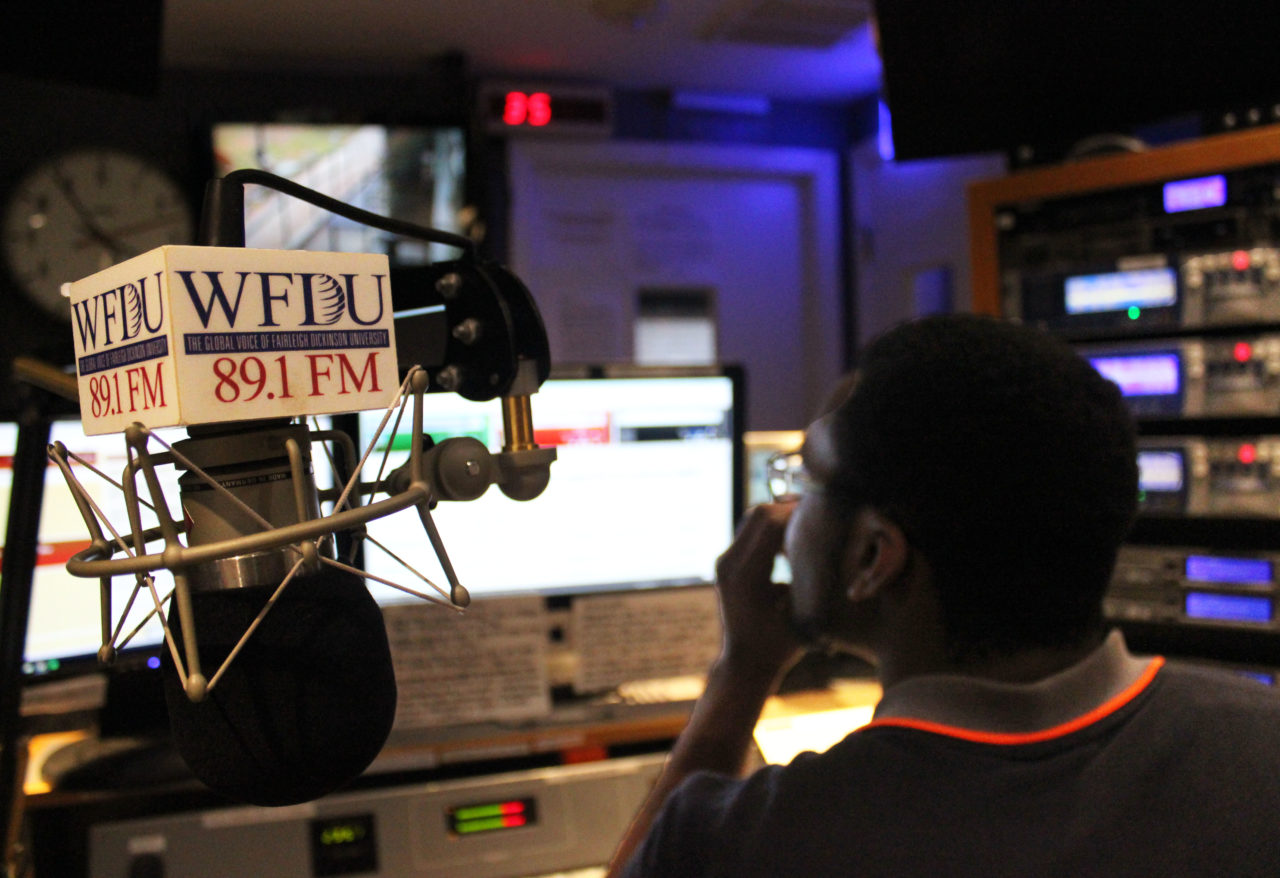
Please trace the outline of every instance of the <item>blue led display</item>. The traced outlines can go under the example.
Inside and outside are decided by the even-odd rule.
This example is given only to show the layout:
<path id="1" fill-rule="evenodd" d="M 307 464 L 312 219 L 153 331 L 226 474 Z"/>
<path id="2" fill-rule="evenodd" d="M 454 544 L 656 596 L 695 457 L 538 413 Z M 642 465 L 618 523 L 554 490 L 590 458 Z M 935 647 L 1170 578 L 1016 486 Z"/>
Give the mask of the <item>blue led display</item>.
<path id="1" fill-rule="evenodd" d="M 1187 617 L 1195 619 L 1248 622 L 1269 622 L 1272 617 L 1273 603 L 1270 598 L 1244 595 L 1191 592 L 1186 595 L 1185 604 L 1185 613 Z"/>
<path id="2" fill-rule="evenodd" d="M 1186 560 L 1185 573 L 1187 580 L 1201 582 L 1264 585 L 1270 585 L 1273 580 L 1273 565 L 1269 561 L 1254 559 L 1205 556 L 1188 556 Z"/>
<path id="3" fill-rule="evenodd" d="M 1227 200 L 1226 179 L 1222 174 L 1205 177 L 1182 180 L 1166 183 L 1163 187 L 1163 195 L 1164 209 L 1169 213 L 1224 206 Z"/>
<path id="4" fill-rule="evenodd" d="M 1174 306 L 1177 302 L 1177 276 L 1173 268 L 1162 267 L 1066 277 L 1064 283 L 1064 311 L 1069 315 Z"/>
<path id="5" fill-rule="evenodd" d="M 1125 397 L 1140 396 L 1176 395 L 1180 389 L 1180 367 L 1178 355 L 1173 353 L 1089 357 L 1089 362 L 1105 377 L 1117 384 Z"/>

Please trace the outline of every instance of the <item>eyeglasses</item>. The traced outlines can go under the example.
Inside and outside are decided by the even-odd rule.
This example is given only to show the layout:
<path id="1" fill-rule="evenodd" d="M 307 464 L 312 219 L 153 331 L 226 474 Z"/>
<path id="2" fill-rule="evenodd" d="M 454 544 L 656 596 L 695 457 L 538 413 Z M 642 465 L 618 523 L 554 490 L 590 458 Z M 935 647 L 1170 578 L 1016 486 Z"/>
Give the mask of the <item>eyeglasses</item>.
<path id="1" fill-rule="evenodd" d="M 767 459 L 765 468 L 767 485 L 771 501 L 776 502 L 786 499 L 792 500 L 815 491 L 818 486 L 809 474 L 804 464 L 803 455 L 798 452 L 776 452 Z"/>

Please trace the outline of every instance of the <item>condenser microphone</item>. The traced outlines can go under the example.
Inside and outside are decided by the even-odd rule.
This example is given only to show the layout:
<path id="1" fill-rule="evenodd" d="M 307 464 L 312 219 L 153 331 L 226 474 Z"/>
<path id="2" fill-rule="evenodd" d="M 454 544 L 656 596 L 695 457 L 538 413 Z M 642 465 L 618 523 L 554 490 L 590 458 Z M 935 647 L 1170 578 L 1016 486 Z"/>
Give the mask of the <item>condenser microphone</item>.
<path id="1" fill-rule="evenodd" d="M 295 548 L 283 547 L 215 560 L 186 568 L 201 668 L 220 669 L 268 603 L 274 603 L 217 684 L 199 700 L 191 700 L 171 654 L 163 658 L 164 690 L 174 744 L 192 772 L 210 788 L 233 799 L 259 805 L 282 805 L 309 801 L 349 783 L 373 761 L 390 733 L 396 706 L 396 685 L 381 611 L 358 575 L 324 564 L 297 575 L 277 596 L 277 590 L 301 558 Z M 258 422 L 189 427 L 189 439 L 175 443 L 173 449 L 217 481 L 217 489 L 190 471 L 179 477 L 179 498 L 186 520 L 188 545 L 193 547 L 257 533 L 263 519 L 274 528 L 320 517 L 305 424 Z M 179 656 L 186 650 L 186 636 L 179 613 L 169 612 Z M 302 457 L 300 468 L 291 465 L 286 447 L 290 439 Z"/>
<path id="2" fill-rule="evenodd" d="M 551 369 L 545 328 L 528 290 L 506 269 L 477 259 L 467 239 L 377 217 L 262 172 L 236 171 L 210 185 L 201 246 L 165 246 L 66 286 L 73 318 L 78 393 L 85 434 L 124 432 L 131 458 L 121 483 L 130 517 L 128 534 L 104 534 L 90 495 L 76 479 L 63 446 L 49 453 L 66 478 L 90 533 L 90 546 L 66 563 L 71 574 L 100 580 L 106 662 L 114 655 L 120 628 L 111 634 L 111 578 L 122 574 L 135 578 L 135 594 L 148 590 L 165 627 L 164 686 L 175 746 L 200 781 L 233 799 L 267 806 L 309 801 L 343 786 L 369 766 L 387 739 L 395 715 L 396 685 L 381 611 L 359 578 L 370 575 L 333 556 L 335 540 L 360 537 L 368 521 L 414 507 L 450 585 L 439 602 L 462 608 L 469 600 L 450 563 L 429 512 L 439 500 L 475 500 L 493 483 L 514 499 L 532 499 L 545 488 L 556 450 L 537 447 L 528 403 Z M 395 314 L 386 256 L 244 249 L 242 186 L 260 184 L 385 231 L 460 247 L 463 259 L 432 265 L 428 282 Z M 385 408 L 383 423 L 413 397 L 409 460 L 384 478 L 361 484 L 362 459 L 328 515 L 321 515 L 310 454 L 313 436 L 299 418 Z M 424 394 L 446 391 L 477 401 L 503 398 L 504 448 L 495 455 L 470 436 L 433 441 L 424 435 Z M 179 514 L 171 514 L 155 471 L 164 464 L 179 468 Z M 153 455 L 151 427 L 187 426 L 189 438 Z M 159 523 L 144 529 L 136 480 L 143 476 Z M 150 573 L 164 569 L 173 573 L 174 595 L 165 603 L 151 584 Z"/>

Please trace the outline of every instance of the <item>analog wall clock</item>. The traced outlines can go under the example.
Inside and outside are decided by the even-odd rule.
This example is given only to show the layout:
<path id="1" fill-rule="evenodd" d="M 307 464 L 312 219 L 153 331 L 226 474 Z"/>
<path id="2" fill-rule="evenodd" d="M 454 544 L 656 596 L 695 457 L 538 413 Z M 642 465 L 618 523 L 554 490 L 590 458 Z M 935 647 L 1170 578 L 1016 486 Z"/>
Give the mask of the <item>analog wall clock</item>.
<path id="1" fill-rule="evenodd" d="M 20 293 L 44 312 L 63 321 L 70 321 L 68 301 L 61 296 L 61 284 L 82 278 L 161 245 L 191 243 L 195 227 L 190 206 L 180 187 L 159 167 L 139 156 L 111 149 L 93 149 L 54 156 L 30 169 L 7 194 L 0 223 L 0 245 L 5 269 Z"/>

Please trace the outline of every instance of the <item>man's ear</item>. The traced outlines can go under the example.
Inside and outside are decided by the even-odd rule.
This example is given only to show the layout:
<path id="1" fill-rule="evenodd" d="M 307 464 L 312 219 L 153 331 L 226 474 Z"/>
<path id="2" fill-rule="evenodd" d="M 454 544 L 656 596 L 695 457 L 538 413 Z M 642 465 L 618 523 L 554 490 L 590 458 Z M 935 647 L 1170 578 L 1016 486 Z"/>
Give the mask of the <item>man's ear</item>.
<path id="1" fill-rule="evenodd" d="M 904 532 L 893 520 L 872 507 L 864 507 L 855 514 L 850 530 L 850 537 L 845 554 L 843 571 L 847 597 L 852 601 L 867 600 L 880 594 L 884 588 L 899 578 L 906 566 L 909 554 L 909 546 Z"/>

